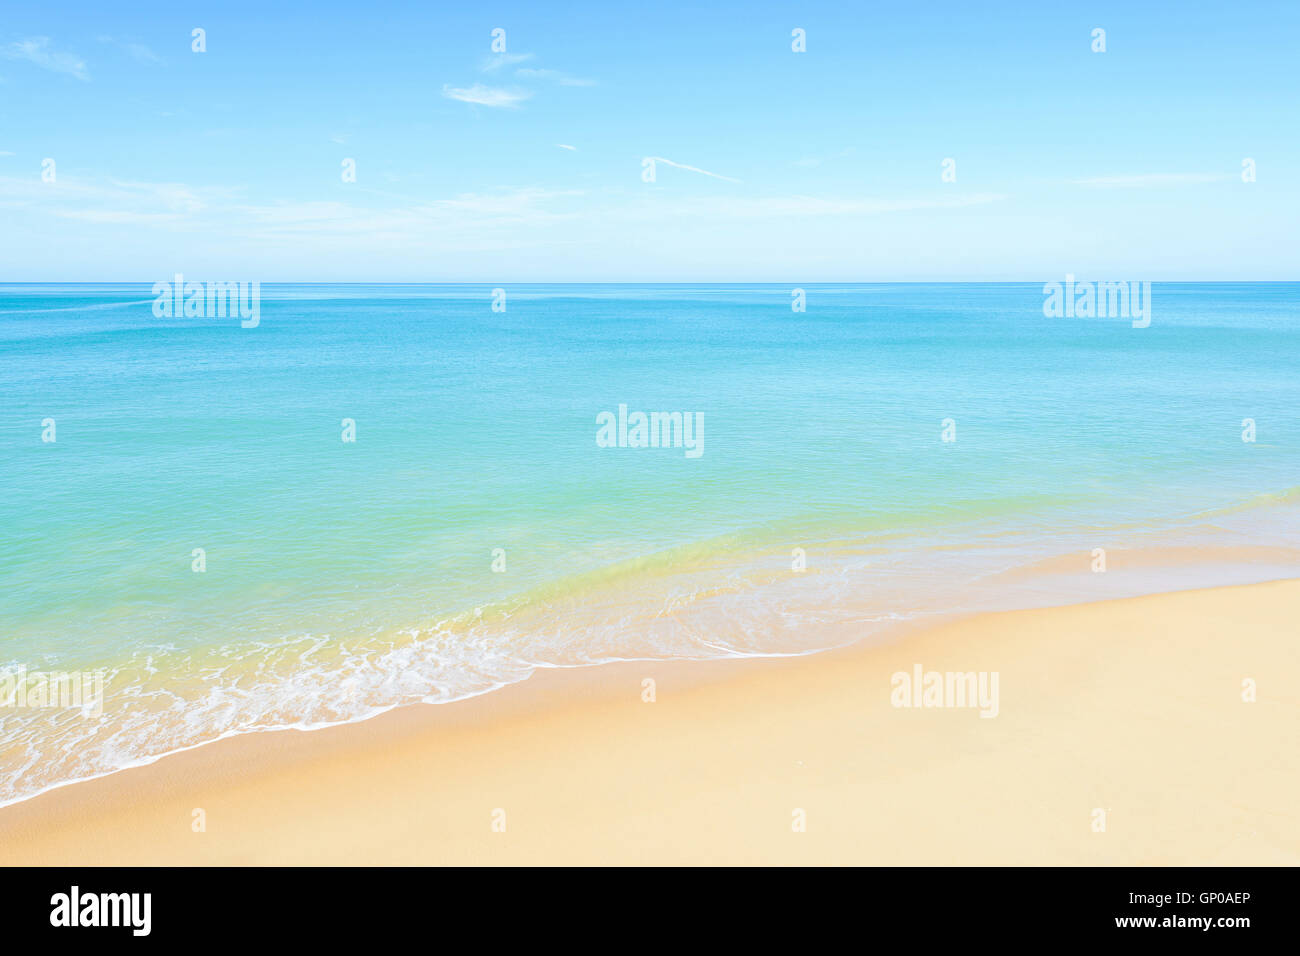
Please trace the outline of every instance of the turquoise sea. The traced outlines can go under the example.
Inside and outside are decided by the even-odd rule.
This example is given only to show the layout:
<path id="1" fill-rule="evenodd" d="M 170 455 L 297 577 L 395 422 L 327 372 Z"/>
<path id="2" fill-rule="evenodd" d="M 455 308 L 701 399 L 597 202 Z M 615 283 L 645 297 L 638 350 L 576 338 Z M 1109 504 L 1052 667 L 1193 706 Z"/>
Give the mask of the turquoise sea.
<path id="1" fill-rule="evenodd" d="M 0 804 L 232 734 L 358 720 L 404 703 L 450 701 L 522 680 L 537 668 L 630 659 L 803 653 L 859 639 L 887 639 L 897 627 L 935 614 L 1099 598 L 1297 575 L 1300 553 L 1300 283 L 1153 284 L 1150 327 L 1134 329 L 1127 318 L 1045 318 L 1043 284 L 806 285 L 806 312 L 792 312 L 790 285 L 507 285 L 503 312 L 486 285 L 262 285 L 259 325 L 244 329 L 237 318 L 156 318 L 151 284 L 0 285 L 0 673 L 103 672 L 102 712 L 0 705 Z M 600 447 L 597 416 L 628 410 L 691 414 L 703 449 Z"/>

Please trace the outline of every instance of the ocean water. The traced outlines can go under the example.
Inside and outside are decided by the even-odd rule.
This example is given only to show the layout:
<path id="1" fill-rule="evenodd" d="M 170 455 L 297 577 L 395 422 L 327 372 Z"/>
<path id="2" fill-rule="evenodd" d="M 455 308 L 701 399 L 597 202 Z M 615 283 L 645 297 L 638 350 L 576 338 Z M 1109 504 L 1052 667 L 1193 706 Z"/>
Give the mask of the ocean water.
<path id="1" fill-rule="evenodd" d="M 1042 284 L 807 285 L 807 312 L 792 312 L 789 286 L 509 286 L 503 313 L 486 286 L 263 285 L 257 328 L 230 318 L 155 318 L 150 285 L 0 285 L 0 804 L 233 734 L 358 720 L 404 703 L 450 701 L 525 679 L 536 668 L 632 659 L 804 653 L 858 639 L 887 639 L 898 626 L 935 614 L 1106 597 L 1295 575 L 1300 556 L 1300 284 L 1154 284 L 1150 327 L 1134 329 L 1127 318 L 1045 318 Z M 599 447 L 597 415 L 629 411 L 690 413 L 702 449 Z M 4 706 L 4 675 L 76 671 L 105 675 L 102 709 Z M 1107 550 L 1107 572 L 1094 572 L 1096 547 Z"/>

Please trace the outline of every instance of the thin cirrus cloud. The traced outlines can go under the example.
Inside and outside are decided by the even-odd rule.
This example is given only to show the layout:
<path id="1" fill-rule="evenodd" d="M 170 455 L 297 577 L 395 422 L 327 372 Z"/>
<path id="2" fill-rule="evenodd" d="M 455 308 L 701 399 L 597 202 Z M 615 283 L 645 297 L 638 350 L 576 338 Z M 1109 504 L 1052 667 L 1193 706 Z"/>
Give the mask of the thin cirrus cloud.
<path id="1" fill-rule="evenodd" d="M 122 50 L 138 61 L 144 63 L 156 64 L 162 62 L 161 58 L 148 47 L 143 44 L 131 41 L 120 40 L 112 36 L 100 36 L 98 39 L 100 43 L 112 45 Z"/>
<path id="2" fill-rule="evenodd" d="M 397 195 L 374 189 L 365 191 L 380 201 L 378 205 L 331 202 L 244 201 L 237 190 L 220 187 L 200 187 L 177 183 L 158 183 L 61 177 L 57 187 L 39 182 L 35 177 L 0 177 L 0 207 L 18 214 L 80 222 L 92 226 L 156 227 L 190 232 L 220 228 L 266 239 L 327 234 L 352 237 L 397 236 L 428 238 L 431 229 L 444 235 L 448 230 L 477 230 L 549 225 L 576 216 L 576 212 L 555 206 L 583 194 L 579 191 L 515 188 L 436 199 Z"/>
<path id="3" fill-rule="evenodd" d="M 626 214 L 640 218 L 680 218 L 693 215 L 707 218 L 715 222 L 752 220 L 845 217 L 851 218 L 903 213 L 953 210 L 1002 202 L 1010 197 L 999 193 L 977 193 L 968 195 L 933 198 L 900 198 L 784 196 L 762 197 L 717 197 L 695 198 L 685 202 L 665 204 L 661 202 L 640 206 Z"/>
<path id="4" fill-rule="evenodd" d="M 154 183 L 119 181 L 92 181 L 60 176 L 57 185 L 38 182 L 35 177 L 0 177 L 0 207 L 8 210 L 7 215 L 24 215 L 47 216 L 55 220 L 78 223 L 91 227 L 114 227 L 184 229 L 211 208 L 224 209 L 231 195 L 230 190 L 195 188 L 177 183 Z"/>
<path id="5" fill-rule="evenodd" d="M 1105 188 L 1145 187 L 1154 186 L 1199 184 L 1229 180 L 1233 176 L 1217 173 L 1156 173 L 1152 174 L 1125 175 L 1097 177 L 1070 180 L 1070 184 Z"/>
<path id="6" fill-rule="evenodd" d="M 450 238 L 454 235 L 491 235 L 494 230 L 512 230 L 525 226 L 543 228 L 580 216 L 578 212 L 554 207 L 557 202 L 583 195 L 581 191 L 517 188 L 484 193 L 470 193 L 442 199 L 424 199 L 373 190 L 367 192 L 390 203 L 369 207 L 340 202 L 277 203 L 269 205 L 239 207 L 238 211 L 250 234 L 264 237 L 296 237 L 307 238 L 372 236 L 376 234 L 413 239 Z"/>
<path id="7" fill-rule="evenodd" d="M 661 163 L 676 168 L 733 183 L 740 183 L 740 180 L 713 172 L 697 167 L 680 163 L 661 157 L 647 157 L 655 163 Z"/>
<path id="8" fill-rule="evenodd" d="M 577 147 L 569 144 L 555 144 L 558 148 L 563 149 L 569 151 L 577 151 Z"/>
<path id="9" fill-rule="evenodd" d="M 456 87 L 444 84 L 443 93 L 444 97 L 480 106 L 509 109 L 518 108 L 521 103 L 533 96 L 533 90 L 496 87 L 476 83 L 468 87 Z M 514 76 L 520 80 L 549 81 L 561 86 L 578 87 L 595 85 L 595 81 L 570 76 L 557 70 L 527 67 L 514 70 Z M 483 73 L 496 73 L 507 67 L 528 61 L 534 57 L 532 53 L 512 54 L 500 53 L 482 60 L 480 68 Z"/>
<path id="10" fill-rule="evenodd" d="M 179 222 L 184 218 L 178 213 L 143 213 L 121 210 L 61 209 L 52 211 L 52 215 L 60 218 L 95 224 L 128 225 L 161 225 Z"/>
<path id="11" fill-rule="evenodd" d="M 470 87 L 461 88 L 444 85 L 443 90 L 443 97 L 485 107 L 514 109 L 533 95 L 531 91 L 523 90 L 512 90 L 490 87 L 477 83 Z"/>
<path id="12" fill-rule="evenodd" d="M 534 55 L 530 53 L 516 54 L 499 53 L 487 58 L 483 62 L 481 68 L 483 72 L 495 72 L 506 66 L 510 66 L 530 60 Z"/>
<path id="13" fill-rule="evenodd" d="M 40 210 L 59 217 L 101 222 L 160 222 L 177 220 L 229 202 L 236 194 L 235 190 L 219 187 L 194 187 L 181 183 L 162 183 L 114 180 L 93 180 L 60 175 L 57 184 L 44 183 L 31 176 L 18 177 L 0 176 L 0 207 Z"/>
<path id="14" fill-rule="evenodd" d="M 587 87 L 596 85 L 596 81 L 588 79 L 573 77 L 560 71 L 544 68 L 521 68 L 516 71 L 516 76 L 524 79 L 543 80 L 553 81 L 562 86 L 579 87 Z"/>
<path id="15" fill-rule="evenodd" d="M 52 48 L 48 37 L 30 37 L 12 43 L 2 51 L 4 56 L 9 59 L 29 62 L 52 72 L 67 74 L 84 81 L 89 81 L 90 77 L 85 61 L 78 54 L 58 51 Z"/>
<path id="16" fill-rule="evenodd" d="M 366 188 L 356 202 L 246 201 L 238 189 L 170 183 L 61 179 L 57 190 L 30 177 L 0 177 L 0 206 L 31 216 L 80 221 L 90 226 L 136 226 L 188 231 L 222 229 L 270 239 L 292 236 L 406 237 L 411 239 L 465 234 L 491 240 L 499 231 L 531 227 L 543 229 L 565 222 L 628 223 L 698 217 L 715 223 L 863 217 L 929 211 L 940 212 L 1004 201 L 1007 196 L 993 193 L 906 199 L 853 197 L 772 196 L 766 197 L 715 196 L 670 199 L 668 193 L 651 202 L 644 194 L 628 202 L 574 190 L 514 187 L 438 198 L 398 194 Z"/>

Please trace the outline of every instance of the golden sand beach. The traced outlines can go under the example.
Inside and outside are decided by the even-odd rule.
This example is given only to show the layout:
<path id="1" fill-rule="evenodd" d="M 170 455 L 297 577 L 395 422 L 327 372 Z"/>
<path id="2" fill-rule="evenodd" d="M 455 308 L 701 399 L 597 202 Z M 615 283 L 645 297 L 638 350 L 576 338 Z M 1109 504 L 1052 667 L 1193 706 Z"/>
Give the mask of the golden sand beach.
<path id="1" fill-rule="evenodd" d="M 456 704 L 405 707 L 366 722 L 311 732 L 285 731 L 232 738 L 0 809 L 0 864 L 1298 864 L 1300 851 L 1300 580 L 952 619 L 890 643 L 784 659 L 622 664 L 541 672 L 522 684 Z M 977 707 L 897 707 L 891 678 L 922 671 L 997 674 L 997 716 L 981 717 Z"/>

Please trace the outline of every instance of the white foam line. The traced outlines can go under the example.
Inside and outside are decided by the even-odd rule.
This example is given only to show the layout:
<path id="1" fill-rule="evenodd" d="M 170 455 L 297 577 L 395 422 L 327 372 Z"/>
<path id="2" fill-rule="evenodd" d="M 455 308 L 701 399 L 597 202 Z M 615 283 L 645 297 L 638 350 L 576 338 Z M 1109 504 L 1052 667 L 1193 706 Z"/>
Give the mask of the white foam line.
<path id="1" fill-rule="evenodd" d="M 504 681 L 485 688 L 434 701 L 425 699 L 401 701 L 373 709 L 367 713 L 343 720 L 286 724 L 270 727 L 250 728 L 227 731 L 213 738 L 138 759 L 109 770 L 61 781 L 31 792 L 0 801 L 0 809 L 29 800 L 51 791 L 113 775 L 128 770 L 150 765 L 167 757 L 204 747 L 233 737 L 293 730 L 308 732 L 365 722 L 397 708 L 422 704 L 434 706 L 459 702 L 490 693 L 529 679 L 534 671 L 545 669 L 574 669 L 622 663 L 659 663 L 683 661 L 700 662 L 727 659 L 759 659 L 799 657 L 820 653 L 834 648 L 828 647 L 796 652 L 734 652 L 721 656 L 687 656 L 667 658 L 644 657 L 614 658 L 571 664 L 528 662 L 529 674 L 514 681 Z"/>

